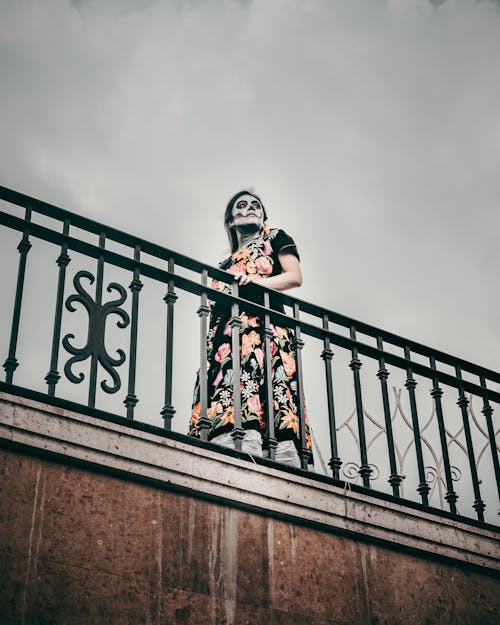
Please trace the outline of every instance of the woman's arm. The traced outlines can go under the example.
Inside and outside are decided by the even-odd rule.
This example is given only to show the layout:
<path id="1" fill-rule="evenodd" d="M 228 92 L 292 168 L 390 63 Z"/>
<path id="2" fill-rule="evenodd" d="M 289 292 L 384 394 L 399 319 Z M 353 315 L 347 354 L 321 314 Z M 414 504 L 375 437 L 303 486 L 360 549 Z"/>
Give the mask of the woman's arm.
<path id="1" fill-rule="evenodd" d="M 302 275 L 299 261 L 295 255 L 285 253 L 278 256 L 282 269 L 282 273 L 274 276 L 265 277 L 249 275 L 239 273 L 235 274 L 235 278 L 239 281 L 240 285 L 245 285 L 251 282 L 280 291 L 284 291 L 292 288 L 301 286 L 302 282 Z"/>

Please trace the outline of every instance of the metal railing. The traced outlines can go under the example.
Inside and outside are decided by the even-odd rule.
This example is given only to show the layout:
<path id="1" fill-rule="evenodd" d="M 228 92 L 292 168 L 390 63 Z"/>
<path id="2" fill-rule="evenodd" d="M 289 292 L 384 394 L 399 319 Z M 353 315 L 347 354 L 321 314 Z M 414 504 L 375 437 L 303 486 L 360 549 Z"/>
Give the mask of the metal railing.
<path id="1" fill-rule="evenodd" d="M 26 275 L 33 238 L 57 246 L 57 286 L 54 300 L 51 348 L 45 378 L 47 402 L 59 395 L 61 345 L 70 355 L 63 368 L 66 379 L 75 384 L 83 382 L 84 374 L 74 372 L 73 366 L 90 359 L 86 407 L 95 409 L 99 366 L 110 376 L 99 385 L 106 394 L 116 394 L 122 385 L 116 368 L 129 361 L 124 416 L 133 421 L 138 400 L 136 393 L 138 350 L 139 306 L 144 278 L 150 279 L 164 286 L 165 333 L 163 406 L 157 408 L 165 431 L 171 431 L 175 410 L 173 405 L 174 333 L 174 312 L 179 292 L 190 293 L 198 298 L 201 398 L 199 429 L 201 439 L 206 441 L 210 423 L 207 417 L 207 339 L 210 302 L 220 302 L 231 309 L 235 449 L 241 450 L 242 428 L 240 410 L 239 314 L 242 309 L 263 319 L 264 367 L 267 391 L 266 414 L 272 455 L 275 439 L 272 396 L 272 377 L 270 353 L 271 323 L 293 329 L 297 369 L 300 454 L 302 470 L 307 470 L 310 453 L 307 447 L 305 423 L 303 336 L 320 341 L 326 413 L 330 479 L 334 481 L 360 480 L 362 490 L 409 504 L 411 499 L 403 493 L 403 464 L 412 456 L 419 505 L 436 512 L 438 507 L 430 505 L 430 494 L 436 486 L 449 515 L 469 517 L 467 510 L 458 511 L 455 484 L 462 472 L 450 461 L 450 445 L 460 448 L 466 460 L 471 503 L 480 524 L 485 522 L 484 476 L 494 474 L 487 504 L 495 508 L 500 490 L 500 473 L 493 404 L 500 404 L 499 373 L 299 299 L 254 285 L 246 288 L 247 299 L 242 298 L 239 287 L 230 274 L 189 257 L 1 186 L 0 197 L 8 208 L 23 207 L 24 216 L 17 216 L 11 211 L 0 211 L 0 223 L 11 231 L 21 232 L 17 275 L 3 388 L 13 387 L 18 366 L 18 334 L 28 330 L 20 326 Z M 334 345 L 348 354 L 355 409 L 340 423 L 335 397 L 339 389 L 334 371 Z M 83 347 L 75 346 L 72 332 L 61 338 L 64 311 L 73 312 L 79 303 L 88 313 L 87 341 Z M 366 386 L 361 373 L 364 362 L 375 364 L 380 406 L 378 418 L 368 413 L 364 404 Z M 113 358 L 107 351 L 105 341 L 108 316 L 117 315 L 119 328 L 130 328 L 127 354 L 121 348 Z M 117 296 L 104 303 L 104 266 L 118 267 L 131 275 L 129 312 L 123 307 L 128 297 L 126 288 L 116 281 L 107 285 L 107 292 Z M 73 292 L 69 293 L 67 270 L 71 252 L 97 261 L 95 273 L 82 268 L 73 275 Z M 379 469 L 369 456 L 381 435 L 385 440 L 383 457 L 377 454 L 378 465 L 383 465 L 391 493 L 372 487 Z M 417 388 L 420 379 L 429 380 L 432 406 L 432 418 L 423 423 Z M 399 437 L 394 431 L 398 414 L 411 436 L 403 453 Z M 404 376 L 404 390 L 394 388 L 391 402 L 389 380 L 394 371 Z M 209 287 L 209 277 L 232 284 L 231 295 Z M 269 295 L 291 310 L 290 316 L 269 308 Z M 57 229 L 35 222 L 34 216 L 50 218 L 60 225 Z M 355 442 L 355 454 L 340 438 L 347 431 Z M 443 389 L 456 395 L 451 408 L 443 398 Z M 426 432 L 432 420 L 437 429 L 434 442 Z M 473 409 L 473 399 L 481 402 L 481 420 Z M 97 239 L 91 244 L 75 232 L 82 231 Z M 111 241 L 125 248 L 126 254 L 108 248 Z M 181 269 L 193 272 L 197 279 L 178 274 Z M 459 430 L 453 435 L 449 429 L 459 424 Z M 94 295 L 85 287 L 95 284 Z M 258 293 L 264 305 L 256 304 Z"/>

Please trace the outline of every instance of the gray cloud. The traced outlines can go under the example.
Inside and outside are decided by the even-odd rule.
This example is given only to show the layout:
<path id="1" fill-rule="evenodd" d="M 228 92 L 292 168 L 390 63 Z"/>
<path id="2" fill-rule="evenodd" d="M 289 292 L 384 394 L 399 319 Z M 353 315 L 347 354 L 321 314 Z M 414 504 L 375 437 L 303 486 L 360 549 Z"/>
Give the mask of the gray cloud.
<path id="1" fill-rule="evenodd" d="M 248 2 L 132 3 L 65 2 L 53 0 L 42 5 L 34 2 L 4 2 L 0 54 L 3 183 L 113 224 L 214 263 L 224 251 L 225 242 L 220 223 L 223 201 L 239 187 L 253 184 L 268 203 L 273 221 L 291 231 L 301 246 L 306 280 L 300 296 L 492 366 L 498 366 L 497 325 L 498 292 L 493 288 L 498 270 L 499 123 L 497 109 L 500 93 L 497 68 L 500 17 L 493 2 L 447 1 L 436 12 L 427 1 Z"/>

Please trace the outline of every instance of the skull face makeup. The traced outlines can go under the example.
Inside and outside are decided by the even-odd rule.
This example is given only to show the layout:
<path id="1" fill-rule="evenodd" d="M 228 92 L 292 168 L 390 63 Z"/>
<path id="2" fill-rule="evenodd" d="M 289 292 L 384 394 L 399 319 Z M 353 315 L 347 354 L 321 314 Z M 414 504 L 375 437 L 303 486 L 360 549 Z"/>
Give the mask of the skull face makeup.
<path id="1" fill-rule="evenodd" d="M 233 206 L 232 213 L 233 217 L 240 215 L 246 217 L 249 215 L 253 215 L 259 218 L 263 217 L 263 209 L 261 204 L 259 200 L 250 194 L 246 194 L 239 197 L 235 202 Z"/>
<path id="2" fill-rule="evenodd" d="M 262 228 L 268 217 L 266 209 L 259 197 L 250 191 L 244 190 L 235 194 L 228 202 L 225 209 L 224 218 L 224 225 L 230 244 L 231 253 L 235 252 L 243 244 L 243 240 L 257 235 Z"/>

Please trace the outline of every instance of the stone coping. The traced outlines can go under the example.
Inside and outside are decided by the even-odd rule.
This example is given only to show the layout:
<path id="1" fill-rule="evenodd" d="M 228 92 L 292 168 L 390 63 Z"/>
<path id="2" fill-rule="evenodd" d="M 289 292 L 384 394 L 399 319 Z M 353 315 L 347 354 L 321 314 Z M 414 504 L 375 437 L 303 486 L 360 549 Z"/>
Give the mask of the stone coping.
<path id="1" fill-rule="evenodd" d="M 173 488 L 259 512 L 279 516 L 364 540 L 381 542 L 390 547 L 418 552 L 423 555 L 453 560 L 464 565 L 500 571 L 500 546 L 498 532 L 431 513 L 313 479 L 300 472 L 293 473 L 238 457 L 163 436 L 150 431 L 134 428 L 0 391 L 0 440 L 4 445 L 11 443 L 88 465 L 114 471 L 134 479 L 148 480 L 167 488 Z"/>

